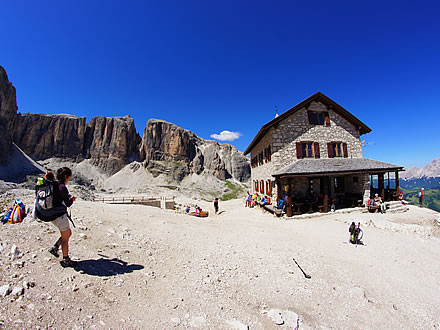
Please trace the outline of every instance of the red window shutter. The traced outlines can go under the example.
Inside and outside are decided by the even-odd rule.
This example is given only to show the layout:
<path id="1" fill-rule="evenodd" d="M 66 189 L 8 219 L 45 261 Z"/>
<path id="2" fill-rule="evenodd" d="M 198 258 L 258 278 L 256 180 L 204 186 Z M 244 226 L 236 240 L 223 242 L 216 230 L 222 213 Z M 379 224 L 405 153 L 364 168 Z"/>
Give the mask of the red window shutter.
<path id="1" fill-rule="evenodd" d="M 319 144 L 320 143 L 316 142 L 314 144 L 314 152 L 315 158 L 320 158 L 320 155 Z"/>
<path id="2" fill-rule="evenodd" d="M 328 152 L 328 157 L 330 158 L 334 158 L 333 149 L 333 143 L 329 142 L 328 144 L 327 142 Z"/>
<path id="3" fill-rule="evenodd" d="M 343 143 L 343 152 L 344 158 L 347 158 L 348 156 L 348 151 L 347 144 L 345 143 Z"/>
<path id="4" fill-rule="evenodd" d="M 324 112 L 324 125 L 326 126 L 330 126 L 330 123 L 329 112 Z"/>
<path id="5" fill-rule="evenodd" d="M 301 142 L 297 142 L 296 145 L 296 151 L 297 157 L 298 159 L 302 159 L 303 157 L 302 148 L 302 144 Z"/>
<path id="6" fill-rule="evenodd" d="M 309 124 L 314 124 L 313 112 L 311 111 L 307 111 L 308 114 Z"/>

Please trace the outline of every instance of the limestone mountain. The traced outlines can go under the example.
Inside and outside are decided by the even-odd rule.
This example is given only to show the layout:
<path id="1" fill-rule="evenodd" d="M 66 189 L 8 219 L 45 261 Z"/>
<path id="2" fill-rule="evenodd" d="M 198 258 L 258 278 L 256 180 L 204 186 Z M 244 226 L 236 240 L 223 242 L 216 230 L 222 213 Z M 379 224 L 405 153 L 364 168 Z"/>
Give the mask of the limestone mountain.
<path id="1" fill-rule="evenodd" d="M 213 175 L 221 180 L 232 178 L 240 181 L 244 181 L 250 178 L 250 165 L 248 159 L 232 145 L 225 144 L 221 144 L 215 141 L 204 140 L 192 132 L 184 129 L 174 124 L 162 120 L 150 119 L 145 128 L 142 141 L 140 148 L 140 157 L 148 171 L 155 175 L 165 174 L 170 176 L 175 180 L 180 181 L 186 176 L 193 173 L 198 174 L 204 173 Z"/>
<path id="2" fill-rule="evenodd" d="M 133 119 L 128 116 L 122 117 L 95 117 L 87 124 L 86 118 L 63 114 L 51 115 L 26 113 L 28 114 L 19 114 L 15 125 L 14 140 L 19 147 L 27 154 L 37 160 L 41 160 L 54 157 L 72 160 L 79 162 L 85 159 L 90 159 L 93 165 L 100 167 L 103 171 L 110 175 L 115 173 L 125 166 L 136 152 L 141 138 L 136 132 Z"/>
<path id="3" fill-rule="evenodd" d="M 415 167 L 407 169 L 406 170 L 406 171 L 402 173 L 402 178 L 409 179 L 417 179 L 425 177 L 427 178 L 440 177 L 440 158 L 436 158 L 431 162 L 425 166 L 426 167 L 420 169 Z"/>
<path id="4" fill-rule="evenodd" d="M 207 174 L 222 180 L 233 178 L 239 181 L 244 181 L 250 178 L 250 166 L 248 158 L 231 145 L 205 140 L 195 134 L 176 125 L 160 120 L 152 119 L 148 121 L 142 140 L 136 131 L 134 121 L 130 116 L 120 117 L 95 117 L 87 124 L 86 118 L 68 114 L 39 114 L 33 113 L 17 114 L 16 93 L 15 89 L 9 81 L 5 70 L 0 66 L 0 165 L 7 165 L 13 142 L 27 155 L 38 161 L 54 158 L 71 161 L 78 163 L 88 159 L 92 165 L 99 167 L 106 175 L 113 175 L 133 160 L 142 160 L 147 170 L 156 177 L 163 173 L 168 178 L 179 182 L 191 174 Z"/>
<path id="5" fill-rule="evenodd" d="M 9 82 L 7 74 L 4 68 L 0 66 L 0 165 L 5 165 L 8 161 L 8 156 L 12 149 L 14 123 L 15 123 L 17 112 L 16 95 L 16 91 L 14 87 L 11 82 Z"/>

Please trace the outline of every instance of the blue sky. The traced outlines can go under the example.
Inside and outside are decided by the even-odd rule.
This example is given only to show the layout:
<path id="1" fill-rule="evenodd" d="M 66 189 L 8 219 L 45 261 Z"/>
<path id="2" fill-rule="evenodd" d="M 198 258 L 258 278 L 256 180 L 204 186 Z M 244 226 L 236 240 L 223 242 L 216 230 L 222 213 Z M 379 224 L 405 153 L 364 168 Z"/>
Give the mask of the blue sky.
<path id="1" fill-rule="evenodd" d="M 421 167 L 440 155 L 438 97 L 440 93 L 439 77 L 440 25 L 438 18 L 440 1 L 166 1 L 38 1 L 4 0 L 1 5 L 2 27 L 0 62 L 17 90 L 17 101 L 20 112 L 48 113 L 67 113 L 87 117 L 88 122 L 93 116 L 132 116 L 141 135 L 149 118 L 164 119 L 190 130 L 206 139 L 225 130 L 239 133 L 232 143 L 243 152 L 263 124 L 274 118 L 276 105 L 281 113 L 319 90 L 347 109 L 374 130 L 361 138 L 369 142 L 364 149 L 364 156 L 409 167 Z"/>

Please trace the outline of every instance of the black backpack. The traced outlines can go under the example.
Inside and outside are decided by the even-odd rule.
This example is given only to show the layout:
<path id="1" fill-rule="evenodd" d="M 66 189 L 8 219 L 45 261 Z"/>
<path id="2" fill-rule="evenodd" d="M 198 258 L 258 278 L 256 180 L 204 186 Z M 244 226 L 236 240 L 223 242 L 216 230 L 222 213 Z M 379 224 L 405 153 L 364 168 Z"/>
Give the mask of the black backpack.
<path id="1" fill-rule="evenodd" d="M 52 221 L 61 216 L 67 213 L 67 208 L 65 205 L 55 206 L 53 205 L 54 189 L 58 189 L 58 182 L 54 180 L 49 180 L 43 177 L 38 179 L 35 190 L 36 194 L 35 210 L 35 214 L 37 218 L 43 221 L 48 222 Z"/>

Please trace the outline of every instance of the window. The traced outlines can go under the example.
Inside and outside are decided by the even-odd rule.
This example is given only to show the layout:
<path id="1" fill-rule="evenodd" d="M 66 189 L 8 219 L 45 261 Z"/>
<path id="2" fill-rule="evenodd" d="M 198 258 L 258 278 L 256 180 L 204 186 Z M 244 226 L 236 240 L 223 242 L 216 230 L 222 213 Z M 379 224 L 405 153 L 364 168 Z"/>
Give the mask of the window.
<path id="1" fill-rule="evenodd" d="M 328 148 L 328 157 L 331 158 L 338 157 L 342 157 L 347 158 L 348 156 L 348 150 L 347 145 L 346 143 L 338 142 L 331 142 L 327 144 Z"/>
<path id="2" fill-rule="evenodd" d="M 312 143 L 302 143 L 302 153 L 304 158 L 313 158 L 313 152 Z"/>
<path id="3" fill-rule="evenodd" d="M 344 177 L 335 177 L 334 180 L 334 189 L 335 193 L 343 193 L 345 189 L 344 190 L 345 185 L 344 181 Z"/>
<path id="4" fill-rule="evenodd" d="M 272 182 L 271 180 L 267 180 L 266 183 L 266 194 L 270 196 L 272 196 Z"/>
<path id="5" fill-rule="evenodd" d="M 333 156 L 336 157 L 342 157 L 342 143 L 333 143 Z"/>
<path id="6" fill-rule="evenodd" d="M 271 160 L 271 148 L 270 146 L 266 148 L 265 147 L 264 152 L 265 157 L 265 162 L 270 162 Z"/>
<path id="7" fill-rule="evenodd" d="M 308 115 L 309 123 L 313 125 L 322 125 L 329 126 L 330 124 L 330 122 L 329 113 L 325 111 L 308 111 Z"/>
<path id="8" fill-rule="evenodd" d="M 320 156 L 319 143 L 315 142 L 297 142 L 296 145 L 297 158 L 299 159 L 304 158 L 320 158 Z"/>
<path id="9" fill-rule="evenodd" d="M 260 193 L 263 194 L 264 194 L 264 182 L 262 179 L 260 182 Z"/>

